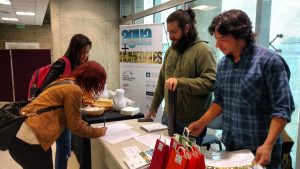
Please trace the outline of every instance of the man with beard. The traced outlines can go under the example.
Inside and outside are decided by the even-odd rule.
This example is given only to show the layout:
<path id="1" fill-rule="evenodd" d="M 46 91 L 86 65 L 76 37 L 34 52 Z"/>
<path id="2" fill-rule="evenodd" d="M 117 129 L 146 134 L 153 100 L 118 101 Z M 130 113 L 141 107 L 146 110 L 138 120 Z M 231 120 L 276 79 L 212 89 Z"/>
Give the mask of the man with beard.
<path id="1" fill-rule="evenodd" d="M 157 85 L 149 112 L 145 117 L 148 119 L 156 116 L 157 110 L 163 99 L 165 99 L 165 105 L 162 120 L 163 124 L 168 125 L 168 115 L 169 109 L 168 94 L 168 90 L 174 91 L 177 90 L 177 103 L 173 103 L 177 106 L 177 109 L 174 128 L 175 132 L 181 134 L 184 128 L 188 126 L 188 124 L 202 116 L 206 111 L 211 103 L 212 99 L 212 92 L 214 89 L 214 84 L 216 76 L 216 59 L 213 51 L 209 47 L 205 41 L 201 41 L 198 37 L 198 34 L 195 27 L 195 14 L 191 9 L 185 10 L 180 9 L 169 15 L 167 19 L 167 30 L 169 34 L 169 37 L 172 42 L 172 46 L 167 50 L 162 68 L 161 68 Z M 203 138 L 206 133 L 205 129 L 196 139 L 197 144 L 201 145 Z"/>

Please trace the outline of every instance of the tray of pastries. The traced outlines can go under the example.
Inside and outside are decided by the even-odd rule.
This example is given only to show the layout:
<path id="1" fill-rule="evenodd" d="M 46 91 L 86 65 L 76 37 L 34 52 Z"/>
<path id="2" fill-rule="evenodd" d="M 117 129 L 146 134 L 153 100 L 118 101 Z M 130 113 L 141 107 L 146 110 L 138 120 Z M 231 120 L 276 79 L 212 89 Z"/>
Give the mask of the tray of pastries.
<path id="1" fill-rule="evenodd" d="M 86 114 L 90 116 L 99 116 L 103 114 L 105 110 L 105 108 L 101 107 L 94 107 L 88 106 L 86 107 L 81 109 L 81 111 L 82 111 Z"/>
<path id="2" fill-rule="evenodd" d="M 83 105 L 93 105 L 91 104 L 95 103 L 95 99 L 94 99 L 92 94 L 90 93 L 84 93 L 82 99 Z"/>
<path id="3" fill-rule="evenodd" d="M 97 100 L 95 100 L 95 103 L 94 101 L 93 106 L 98 107 L 102 107 L 106 109 L 104 110 L 110 110 L 113 106 L 113 100 L 111 99 L 101 98 Z"/>

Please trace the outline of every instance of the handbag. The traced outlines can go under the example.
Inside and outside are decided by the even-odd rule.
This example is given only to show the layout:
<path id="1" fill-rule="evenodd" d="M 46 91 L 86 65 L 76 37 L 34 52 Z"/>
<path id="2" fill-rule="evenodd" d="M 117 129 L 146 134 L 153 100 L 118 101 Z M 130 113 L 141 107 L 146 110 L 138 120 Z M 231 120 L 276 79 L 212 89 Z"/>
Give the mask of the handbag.
<path id="1" fill-rule="evenodd" d="M 10 144 L 15 137 L 22 124 L 28 116 L 32 116 L 38 114 L 39 114 L 60 108 L 63 108 L 63 105 L 53 106 L 46 107 L 39 110 L 35 113 L 25 115 L 21 114 L 21 108 L 25 106 L 30 102 L 33 100 L 29 100 L 27 101 L 23 101 L 12 103 L 7 104 L 3 106 L 0 110 L 0 150 L 4 151 L 7 150 L 10 145 Z M 68 79 L 60 81 L 54 82 L 50 84 L 45 88 L 42 90 L 44 91 L 49 88 L 57 85 L 73 83 L 71 80 Z"/>
<path id="2" fill-rule="evenodd" d="M 20 113 L 20 108 L 28 103 L 29 102 L 21 102 L 17 103 L 12 103 L 4 105 L 0 110 L 0 150 L 4 151 L 7 150 L 12 140 L 16 135 L 16 134 L 24 121 L 26 117 L 27 116 L 22 116 Z"/>
<path id="3" fill-rule="evenodd" d="M 10 144 L 15 137 L 22 124 L 28 116 L 32 116 L 38 114 L 39 114 L 60 108 L 64 108 L 63 107 L 62 105 L 56 106 L 51 106 L 43 108 L 39 110 L 35 113 L 24 115 L 20 112 L 21 108 L 22 107 L 26 105 L 30 101 L 26 101 L 24 102 L 5 104 L 0 110 L 0 150 L 4 151 L 8 149 L 10 145 Z"/>

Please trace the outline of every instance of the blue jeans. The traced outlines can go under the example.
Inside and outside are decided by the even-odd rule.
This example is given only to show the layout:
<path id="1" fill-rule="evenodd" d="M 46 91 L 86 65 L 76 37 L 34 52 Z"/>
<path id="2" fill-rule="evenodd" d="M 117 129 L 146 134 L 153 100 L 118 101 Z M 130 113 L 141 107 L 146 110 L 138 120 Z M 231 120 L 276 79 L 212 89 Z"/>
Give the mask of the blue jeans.
<path id="1" fill-rule="evenodd" d="M 64 130 L 56 141 L 56 150 L 55 165 L 55 169 L 67 169 L 67 162 L 71 152 L 71 133 L 69 129 L 65 128 Z"/>
<path id="2" fill-rule="evenodd" d="M 175 127 L 175 133 L 182 135 L 181 134 L 183 133 L 184 127 L 188 127 L 189 124 L 187 123 L 182 122 L 178 120 L 176 120 Z M 197 137 L 192 137 L 196 139 L 196 144 L 200 146 L 201 146 L 202 142 L 207 130 L 206 126 L 205 128 L 201 134 Z M 168 125 L 168 117 L 164 114 L 163 113 L 162 120 L 162 124 L 167 125 Z"/>

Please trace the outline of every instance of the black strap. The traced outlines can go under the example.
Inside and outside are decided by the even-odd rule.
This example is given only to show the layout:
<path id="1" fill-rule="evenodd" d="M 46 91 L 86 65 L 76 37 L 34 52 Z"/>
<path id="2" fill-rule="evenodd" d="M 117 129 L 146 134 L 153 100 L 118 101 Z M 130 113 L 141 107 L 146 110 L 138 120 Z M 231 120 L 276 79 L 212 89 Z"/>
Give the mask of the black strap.
<path id="1" fill-rule="evenodd" d="M 49 88 L 55 86 L 65 84 L 70 84 L 74 83 L 74 81 L 69 79 L 65 79 L 67 80 L 58 81 L 50 84 L 45 88 L 42 90 L 44 91 Z M 63 108 L 65 106 L 61 105 L 57 105 L 59 106 L 51 106 L 43 108 L 37 111 L 36 114 L 40 114 L 46 112 L 50 112 L 48 111 L 54 110 L 59 108 Z"/>
<path id="2" fill-rule="evenodd" d="M 70 79 L 63 79 L 65 80 L 57 81 L 56 81 L 48 85 L 48 86 L 43 89 L 44 92 L 45 90 L 54 86 L 66 84 L 74 84 L 74 81 Z"/>
<path id="3" fill-rule="evenodd" d="M 41 114 L 45 112 L 50 112 L 48 111 L 54 110 L 59 108 L 63 108 L 65 106 L 62 105 L 58 105 L 60 106 L 51 106 L 43 108 L 37 111 L 36 114 Z"/>
<path id="4" fill-rule="evenodd" d="M 169 112 L 168 113 L 168 132 L 169 136 L 173 136 L 175 133 L 176 118 L 177 106 L 177 89 L 174 91 L 169 90 L 168 93 Z"/>

